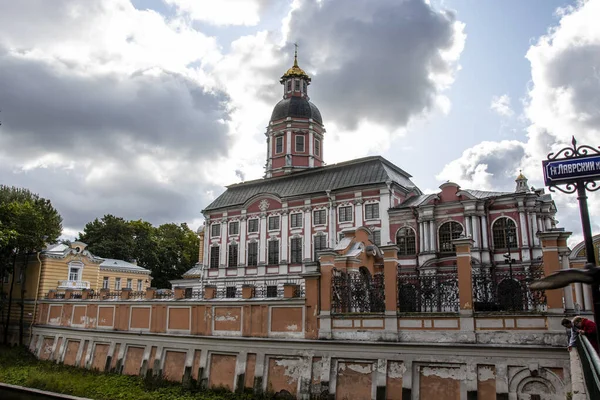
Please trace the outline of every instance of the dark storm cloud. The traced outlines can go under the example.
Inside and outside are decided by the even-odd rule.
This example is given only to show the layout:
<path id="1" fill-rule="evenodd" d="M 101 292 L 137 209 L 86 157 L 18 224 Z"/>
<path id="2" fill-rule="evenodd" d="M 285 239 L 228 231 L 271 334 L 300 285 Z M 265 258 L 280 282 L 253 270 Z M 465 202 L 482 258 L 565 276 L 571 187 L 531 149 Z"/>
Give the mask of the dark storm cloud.
<path id="1" fill-rule="evenodd" d="M 422 0 L 389 0 L 376 2 L 365 0 L 322 1 L 306 0 L 292 14 L 290 25 L 289 41 L 299 41 L 301 49 L 301 67 L 313 68 L 319 73 L 314 78 L 311 95 L 323 113 L 325 120 L 332 120 L 350 129 L 355 128 L 359 120 L 364 117 L 391 126 L 404 126 L 411 117 L 431 108 L 438 89 L 430 74 L 451 74 L 454 66 L 443 58 L 440 53 L 451 49 L 457 39 L 453 26 L 456 17 L 450 12 L 439 12 L 433 9 Z"/>
<path id="2" fill-rule="evenodd" d="M 1 139 L 13 152 L 33 153 L 82 151 L 93 148 L 96 154 L 119 154 L 119 141 L 125 139 L 143 145 L 162 148 L 167 152 L 176 152 L 179 157 L 214 156 L 226 153 L 227 145 L 226 126 L 221 122 L 228 118 L 224 109 L 225 95 L 208 93 L 192 81 L 180 75 L 159 71 L 157 76 L 140 72 L 127 76 L 112 74 L 86 76 L 37 61 L 15 56 L 0 49 L 0 103 L 3 113 L 3 129 Z"/>

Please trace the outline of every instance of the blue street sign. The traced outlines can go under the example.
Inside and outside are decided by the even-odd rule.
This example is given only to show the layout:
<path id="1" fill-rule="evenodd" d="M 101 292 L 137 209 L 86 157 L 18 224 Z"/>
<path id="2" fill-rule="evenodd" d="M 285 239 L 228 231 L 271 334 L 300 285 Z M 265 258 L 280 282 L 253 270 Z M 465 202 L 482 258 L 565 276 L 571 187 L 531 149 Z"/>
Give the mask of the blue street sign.
<path id="1" fill-rule="evenodd" d="M 580 157 L 568 159 L 546 160 L 542 161 L 544 172 L 544 178 L 546 186 L 568 183 L 581 179 L 585 179 L 587 181 L 591 181 L 600 179 L 600 155 L 593 155 L 595 156 Z"/>

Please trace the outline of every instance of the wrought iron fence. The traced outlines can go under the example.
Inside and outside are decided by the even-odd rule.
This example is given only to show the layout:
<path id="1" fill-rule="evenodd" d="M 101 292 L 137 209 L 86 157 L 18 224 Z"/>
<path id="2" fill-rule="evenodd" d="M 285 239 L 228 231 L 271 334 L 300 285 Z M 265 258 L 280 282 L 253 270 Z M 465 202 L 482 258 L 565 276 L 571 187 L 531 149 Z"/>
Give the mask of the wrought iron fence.
<path id="1" fill-rule="evenodd" d="M 543 277 L 543 269 L 539 267 L 532 267 L 525 269 L 491 267 L 474 270 L 472 274 L 474 312 L 491 312 L 496 311 L 503 312 L 542 312 L 547 310 L 545 291 L 536 291 L 530 290 L 529 286 L 533 281 Z"/>
<path id="2" fill-rule="evenodd" d="M 54 298 L 57 299 L 64 299 L 65 297 L 65 292 L 56 292 Z"/>
<path id="3" fill-rule="evenodd" d="M 146 292 L 144 291 L 131 291 L 129 297 L 131 299 L 142 299 L 146 297 Z"/>
<path id="4" fill-rule="evenodd" d="M 422 272 L 416 271 L 408 273 L 399 270 L 397 279 L 398 285 L 398 294 L 397 301 L 398 311 L 404 313 L 450 312 L 458 312 L 459 308 L 458 277 L 457 269 L 445 271 L 439 271 L 432 273 Z"/>
<path id="5" fill-rule="evenodd" d="M 293 297 L 298 298 L 304 298 L 305 296 L 305 290 L 302 286 L 298 285 L 294 288 L 294 290 Z"/>
<path id="6" fill-rule="evenodd" d="M 163 290 L 160 289 L 155 291 L 154 298 L 157 299 L 170 299 L 174 297 L 174 294 L 172 290 L 165 289 Z"/>
<path id="7" fill-rule="evenodd" d="M 107 299 L 120 299 L 121 297 L 121 292 L 120 290 L 116 290 L 118 291 L 108 292 L 105 294 L 105 298 Z"/>
<path id="8" fill-rule="evenodd" d="M 371 276 L 368 271 L 362 270 L 359 272 L 345 272 L 334 269 L 332 280 L 332 297 L 331 312 L 339 314 L 342 313 L 358 313 L 381 312 L 385 312 L 385 297 L 384 278 L 383 274 L 378 273 Z"/>
<path id="9" fill-rule="evenodd" d="M 73 291 L 71 295 L 71 298 L 74 299 L 82 299 L 82 291 Z"/>
<path id="10" fill-rule="evenodd" d="M 236 286 L 231 286 L 227 287 L 223 287 L 217 290 L 216 293 L 216 298 L 240 298 L 242 297 L 242 293 L 241 289 Z"/>
<path id="11" fill-rule="evenodd" d="M 95 300 L 100 299 L 100 292 L 98 291 L 91 290 L 88 294 L 87 298 L 90 300 Z"/>
<path id="12" fill-rule="evenodd" d="M 202 289 L 198 288 L 186 288 L 184 294 L 184 298 L 189 299 L 196 299 L 200 300 L 204 299 L 204 292 Z"/>

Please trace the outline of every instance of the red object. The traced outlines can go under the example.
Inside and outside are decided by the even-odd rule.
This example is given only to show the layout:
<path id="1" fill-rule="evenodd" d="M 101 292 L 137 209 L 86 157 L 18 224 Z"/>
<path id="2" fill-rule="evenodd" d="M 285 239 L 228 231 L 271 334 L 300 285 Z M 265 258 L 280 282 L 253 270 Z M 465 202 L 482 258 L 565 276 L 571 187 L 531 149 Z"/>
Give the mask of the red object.
<path id="1" fill-rule="evenodd" d="M 596 323 L 588 319 L 584 318 L 583 317 L 578 328 L 583 331 L 585 335 L 592 345 L 598 354 L 598 346 L 597 337 L 596 333 L 597 329 Z"/>

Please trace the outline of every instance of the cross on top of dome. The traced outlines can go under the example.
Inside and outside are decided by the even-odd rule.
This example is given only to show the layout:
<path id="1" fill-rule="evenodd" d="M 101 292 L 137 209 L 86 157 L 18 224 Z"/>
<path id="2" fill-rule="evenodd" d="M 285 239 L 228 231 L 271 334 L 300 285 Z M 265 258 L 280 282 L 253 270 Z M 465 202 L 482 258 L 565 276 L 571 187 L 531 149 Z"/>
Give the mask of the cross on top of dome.
<path id="1" fill-rule="evenodd" d="M 309 82 L 310 82 L 310 78 L 303 69 L 298 66 L 297 55 L 298 49 L 298 45 L 295 43 L 294 63 L 292 67 L 287 70 L 285 74 L 281 77 L 282 82 L 283 84 L 283 81 L 289 78 L 296 77 L 300 78 L 305 79 Z"/>

